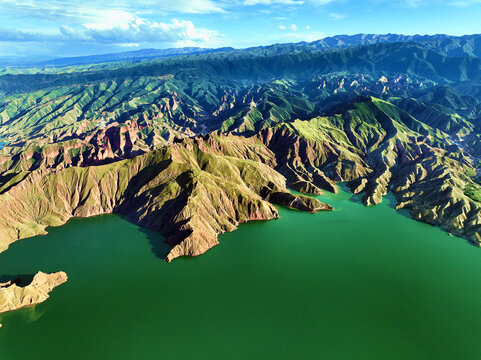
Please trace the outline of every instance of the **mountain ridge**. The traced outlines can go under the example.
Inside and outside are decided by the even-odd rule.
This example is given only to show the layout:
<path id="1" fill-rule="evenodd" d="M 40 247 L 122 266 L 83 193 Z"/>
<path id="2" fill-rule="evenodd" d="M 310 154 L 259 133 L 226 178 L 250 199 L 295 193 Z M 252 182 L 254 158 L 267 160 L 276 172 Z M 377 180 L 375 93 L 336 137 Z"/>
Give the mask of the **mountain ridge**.
<path id="1" fill-rule="evenodd" d="M 453 49 L 447 50 L 450 56 L 457 54 L 462 55 L 467 53 L 473 56 L 480 57 L 481 51 L 474 49 L 470 52 L 464 48 L 474 41 L 479 48 L 480 34 L 465 35 L 459 36 L 443 34 L 427 35 L 408 35 L 389 33 L 385 34 L 363 33 L 350 35 L 342 34 L 329 36 L 310 42 L 303 41 L 291 43 L 278 43 L 270 45 L 254 46 L 241 49 L 230 47 L 210 48 L 192 47 L 170 48 L 162 49 L 148 48 L 137 50 L 79 56 L 63 57 L 39 60 L 29 59 L 0 59 L 0 66 L 17 67 L 66 67 L 70 66 L 119 62 L 140 61 L 158 58 L 221 52 L 271 51 L 275 53 L 284 53 L 292 51 L 321 50 L 332 50 L 383 43 L 411 42 L 418 43 L 431 43 L 434 48 L 448 47 L 447 42 L 452 42 L 448 45 Z"/>

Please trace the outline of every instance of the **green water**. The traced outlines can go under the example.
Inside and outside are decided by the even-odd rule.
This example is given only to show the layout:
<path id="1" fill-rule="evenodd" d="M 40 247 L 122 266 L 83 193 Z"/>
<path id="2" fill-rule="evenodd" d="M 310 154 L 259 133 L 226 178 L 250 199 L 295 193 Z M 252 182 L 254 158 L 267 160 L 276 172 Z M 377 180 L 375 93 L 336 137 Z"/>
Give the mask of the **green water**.
<path id="1" fill-rule="evenodd" d="M 438 229 L 409 219 L 393 210 L 391 196 L 380 206 L 367 208 L 350 199 L 352 195 L 342 192 L 321 197 L 336 208 L 336 212 L 312 214 L 280 209 L 281 220 L 243 224 L 239 230 L 219 237 L 221 244 L 203 256 L 166 263 L 154 255 L 152 245 L 158 243 L 159 236 L 129 223 L 115 215 L 73 220 L 63 227 L 52 229 L 49 235 L 16 242 L 0 258 L 0 274 L 30 274 L 40 270 L 51 272 L 65 269 L 70 281 L 55 290 L 49 300 L 36 306 L 0 315 L 0 359 L 360 359 L 481 359 L 481 251 L 461 239 L 449 236 Z"/>

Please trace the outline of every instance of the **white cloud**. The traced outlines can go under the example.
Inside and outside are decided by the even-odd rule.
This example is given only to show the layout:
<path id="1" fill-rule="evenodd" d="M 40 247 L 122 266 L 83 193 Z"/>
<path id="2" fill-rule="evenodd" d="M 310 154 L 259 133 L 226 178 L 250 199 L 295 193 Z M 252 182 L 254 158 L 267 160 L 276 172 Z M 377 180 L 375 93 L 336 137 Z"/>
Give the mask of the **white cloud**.
<path id="1" fill-rule="evenodd" d="M 170 23 L 156 22 L 148 21 L 140 18 L 136 18 L 130 21 L 119 21 L 112 23 L 106 22 L 88 23 L 84 24 L 82 28 L 78 29 L 65 25 L 60 26 L 60 32 L 56 34 L 31 33 L 14 30 L 0 30 L 0 41 L 20 42 L 35 41 L 46 41 L 61 42 L 74 41 L 78 43 L 117 44 L 136 44 L 149 42 L 156 43 L 175 43 L 179 42 L 200 43 L 207 43 L 218 39 L 223 36 L 216 31 L 200 28 L 196 28 L 191 21 L 174 19 Z"/>
<path id="2" fill-rule="evenodd" d="M 314 5 L 316 5 L 321 6 L 326 5 L 336 0 L 310 0 L 308 1 Z"/>
<path id="3" fill-rule="evenodd" d="M 226 2 L 214 0 L 140 0 L 133 1 L 119 0 L 114 3 L 110 0 L 24 0 L 20 1 L 14 0 L 0 0 L 0 9 L 8 9 L 8 12 L 0 13 L 0 15 L 11 17 L 28 17 L 46 20 L 55 22 L 58 21 L 62 22 L 73 21 L 83 22 L 97 19 L 113 11 L 128 13 L 146 14 L 159 13 L 169 14 L 172 13 L 214 13 L 225 12 Z"/>
<path id="4" fill-rule="evenodd" d="M 135 22 L 137 18 L 130 13 L 122 10 L 106 10 L 97 15 L 94 22 L 88 22 L 82 25 L 87 29 L 92 29 L 103 30 L 110 29 L 116 26 L 133 22 Z"/>
<path id="5" fill-rule="evenodd" d="M 481 4 L 481 0 L 456 0 L 458 1 L 453 1 L 452 0 L 451 5 L 461 7 L 466 7 L 471 6 L 477 4 Z"/>
<path id="6" fill-rule="evenodd" d="M 221 0 L 120 0 L 113 1 L 106 0 L 0 0 L 0 9 L 9 11 L 0 11 L 0 19 L 0 23 L 8 24 L 18 19 L 34 19 L 41 20 L 45 24 L 60 24 L 78 25 L 88 23 L 108 23 L 104 19 L 109 19 L 116 23 L 123 23 L 134 16 L 141 17 L 147 17 L 152 20 L 154 15 L 158 18 L 162 18 L 174 13 L 187 13 L 198 14 L 235 12 L 239 6 L 263 5 L 267 7 L 276 5 L 281 6 L 299 6 L 307 4 L 318 6 L 322 6 L 338 0 Z"/>
<path id="7" fill-rule="evenodd" d="M 310 28 L 310 26 L 308 25 L 304 28 L 307 30 L 311 29 Z"/>
<path id="8" fill-rule="evenodd" d="M 345 14 L 335 13 L 329 13 L 328 16 L 332 19 L 337 20 L 341 20 L 345 18 L 346 16 Z"/>
<path id="9" fill-rule="evenodd" d="M 467 7 L 472 6 L 477 4 L 481 4 L 481 0 L 392 0 L 391 4 L 396 6 L 414 8 L 432 6 L 448 6 Z M 382 5 L 388 2 L 385 0 L 376 0 L 377 3 Z"/>
<path id="10" fill-rule="evenodd" d="M 403 7 L 414 8 L 430 6 L 443 5 L 448 4 L 448 3 L 453 0 L 393 0 L 392 5 Z M 379 3 L 383 4 L 386 0 L 378 0 Z"/>
<path id="11" fill-rule="evenodd" d="M 281 30 L 286 30 L 288 29 L 292 31 L 297 31 L 298 29 L 297 25 L 296 24 L 292 24 L 288 26 L 283 25 L 279 25 L 278 28 Z"/>
<path id="12" fill-rule="evenodd" d="M 48 34 L 39 33 L 35 32 L 26 32 L 18 30 L 12 29 L 0 29 L 0 41 L 5 42 L 39 42 L 48 41 L 52 40 L 52 36 Z"/>
<path id="13" fill-rule="evenodd" d="M 193 13 L 212 13 L 225 12 L 225 8 L 227 3 L 223 1 L 209 0 L 137 0 L 135 1 L 127 1 L 127 3 L 132 3 L 136 6 L 142 4 L 149 9 L 158 9 L 164 11 L 172 12 Z"/>
<path id="14" fill-rule="evenodd" d="M 118 45 L 121 47 L 138 47 L 141 45 L 138 43 L 123 43 Z"/>
<path id="15" fill-rule="evenodd" d="M 304 4 L 304 0 L 244 0 L 242 4 L 250 6 L 255 5 L 272 5 L 276 4 L 287 5 L 300 5 Z"/>
<path id="16" fill-rule="evenodd" d="M 396 0 L 394 3 L 399 6 L 415 8 L 423 6 L 437 6 L 444 5 L 462 7 L 467 7 L 479 4 L 481 4 L 481 0 Z"/>
<path id="17" fill-rule="evenodd" d="M 83 29 L 79 30 L 74 30 L 64 26 L 61 29 L 61 33 L 66 36 L 73 39 L 86 42 L 125 43 L 154 42 L 173 42 L 187 40 L 197 42 L 208 42 L 221 36 L 217 31 L 196 28 L 191 21 L 174 19 L 169 23 L 147 21 L 143 19 L 138 18 L 132 21 L 120 23 L 114 25 L 107 23 L 93 23 L 85 24 Z"/>
<path id="18" fill-rule="evenodd" d="M 326 5 L 337 0 L 243 0 L 243 4 L 246 5 L 250 6 L 255 5 L 301 5 L 309 3 L 309 4 L 317 6 L 321 6 Z"/>

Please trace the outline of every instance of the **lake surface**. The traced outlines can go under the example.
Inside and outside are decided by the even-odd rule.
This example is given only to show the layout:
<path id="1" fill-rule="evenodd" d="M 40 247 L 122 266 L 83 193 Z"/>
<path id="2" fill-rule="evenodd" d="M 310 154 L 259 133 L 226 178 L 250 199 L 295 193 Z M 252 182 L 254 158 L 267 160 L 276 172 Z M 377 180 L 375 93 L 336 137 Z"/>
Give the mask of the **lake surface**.
<path id="1" fill-rule="evenodd" d="M 39 270 L 50 272 L 65 270 L 70 280 L 53 291 L 51 298 L 42 304 L 0 315 L 0 359 L 361 359 L 481 359 L 481 250 L 436 228 L 410 219 L 393 209 L 394 199 L 389 195 L 382 205 L 367 208 L 352 199 L 349 193 L 321 196 L 337 210 L 313 215 L 281 208 L 279 220 L 243 224 L 237 231 L 220 236 L 220 245 L 200 257 L 177 259 L 169 265 L 154 255 L 161 239 L 159 235 L 136 226 L 115 215 L 73 220 L 63 227 L 51 229 L 49 235 L 18 241 L 0 256 L 0 274 L 32 274 Z"/>

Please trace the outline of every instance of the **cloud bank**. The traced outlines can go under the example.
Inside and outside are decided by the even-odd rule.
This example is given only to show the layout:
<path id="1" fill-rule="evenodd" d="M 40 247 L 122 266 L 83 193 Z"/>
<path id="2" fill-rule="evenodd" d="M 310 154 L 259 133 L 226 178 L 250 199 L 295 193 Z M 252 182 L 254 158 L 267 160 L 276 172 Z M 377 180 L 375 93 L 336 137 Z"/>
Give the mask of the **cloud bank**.
<path id="1" fill-rule="evenodd" d="M 19 42 L 69 42 L 114 44 L 119 43 L 147 43 L 151 42 L 164 43 L 172 43 L 180 41 L 205 42 L 213 41 L 223 36 L 217 31 L 200 28 L 196 28 L 191 21 L 174 19 L 169 23 L 147 21 L 139 18 L 126 22 L 114 24 L 108 22 L 86 23 L 79 30 L 66 25 L 62 25 L 57 33 L 49 34 L 30 32 L 26 32 L 18 30 L 4 29 L 0 29 L 0 41 Z"/>

